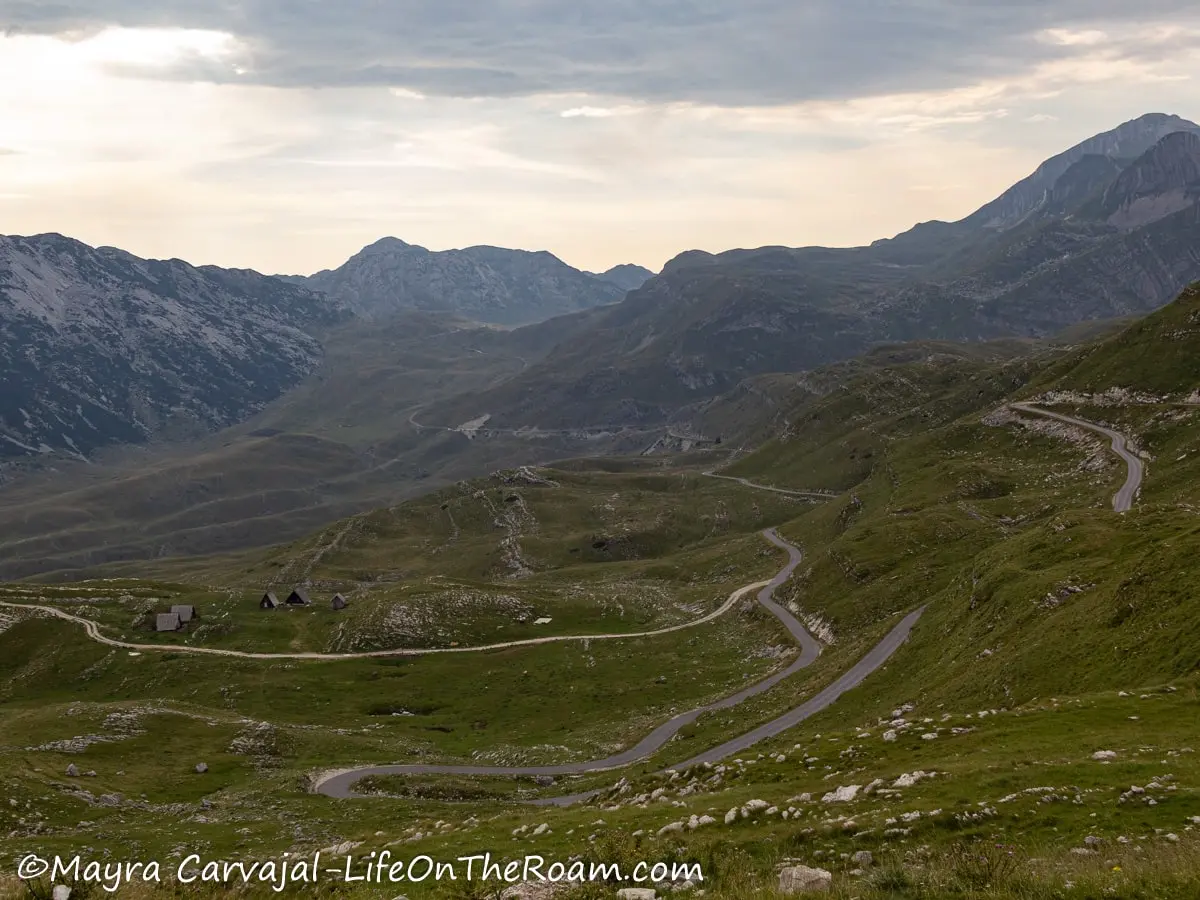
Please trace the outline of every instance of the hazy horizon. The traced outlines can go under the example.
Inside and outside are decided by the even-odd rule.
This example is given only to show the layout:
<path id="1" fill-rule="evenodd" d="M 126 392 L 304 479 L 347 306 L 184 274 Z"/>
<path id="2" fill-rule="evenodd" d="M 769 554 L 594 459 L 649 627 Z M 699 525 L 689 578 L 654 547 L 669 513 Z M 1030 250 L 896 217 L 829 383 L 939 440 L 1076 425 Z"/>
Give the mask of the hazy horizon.
<path id="1" fill-rule="evenodd" d="M 54 232 L 146 256 L 296 275 L 336 267 L 364 246 L 389 235 L 436 251 L 482 244 L 551 252 L 577 268 L 595 271 L 630 262 L 656 270 L 679 252 L 773 245 L 860 246 L 932 219 L 960 219 L 1034 170 L 1041 160 L 1148 111 L 1188 115 L 1198 104 L 1194 72 L 1200 71 L 1200 14 L 1191 3 L 1151 0 L 1135 8 L 1109 1 L 1056 0 L 1035 7 L 939 2 L 879 9 L 866 1 L 805 4 L 758 0 L 728 8 L 712 2 L 574 3 L 463 0 L 449 8 L 409 1 L 384 8 L 355 0 L 336 7 L 285 10 L 266 0 L 217 5 L 177 0 L 163 7 L 130 0 L 51 4 L 0 0 L 0 96 L 7 114 L 0 122 L 0 232 L 27 234 Z"/>

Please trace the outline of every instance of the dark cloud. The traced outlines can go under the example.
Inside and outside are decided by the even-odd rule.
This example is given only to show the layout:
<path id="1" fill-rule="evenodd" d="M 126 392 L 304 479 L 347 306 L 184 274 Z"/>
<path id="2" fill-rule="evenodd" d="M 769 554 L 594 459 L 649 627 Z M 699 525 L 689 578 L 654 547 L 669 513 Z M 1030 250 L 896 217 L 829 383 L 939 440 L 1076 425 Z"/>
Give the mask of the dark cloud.
<path id="1" fill-rule="evenodd" d="M 88 33 L 106 25 L 194 27 L 232 32 L 250 44 L 249 72 L 239 77 L 227 69 L 198 65 L 175 72 L 175 76 L 294 86 L 390 85 L 436 95 L 508 97 L 553 91 L 599 93 L 649 100 L 677 100 L 755 105 L 956 86 L 974 78 L 1014 73 L 1032 64 L 1077 53 L 1081 50 L 1033 40 L 1038 30 L 1181 20 L 1197 14 L 1194 0 L 1000 0 L 615 0 L 116 0 L 47 2 L 0 0 L 0 26 L 10 33 Z"/>

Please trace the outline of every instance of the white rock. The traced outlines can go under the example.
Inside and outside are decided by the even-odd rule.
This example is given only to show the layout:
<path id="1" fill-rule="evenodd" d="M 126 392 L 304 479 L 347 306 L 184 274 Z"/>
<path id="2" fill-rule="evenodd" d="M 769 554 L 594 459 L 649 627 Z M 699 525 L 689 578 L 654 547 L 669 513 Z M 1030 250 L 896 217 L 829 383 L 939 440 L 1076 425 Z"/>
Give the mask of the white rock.
<path id="1" fill-rule="evenodd" d="M 697 827 L 702 827 L 708 825 L 715 824 L 716 819 L 708 815 L 702 815 L 697 821 Z"/>
<path id="2" fill-rule="evenodd" d="M 55 885 L 52 892 L 52 900 L 69 900 L 72 891 L 71 887 L 64 885 Z"/>
<path id="3" fill-rule="evenodd" d="M 547 823 L 542 823 L 535 828 L 532 833 L 532 836 L 538 836 L 547 833 L 550 829 Z"/>
<path id="4" fill-rule="evenodd" d="M 834 791 L 826 794 L 822 797 L 822 801 L 827 803 L 832 802 L 847 802 L 853 800 L 861 789 L 861 785 L 846 785 L 838 788 Z"/>
<path id="5" fill-rule="evenodd" d="M 832 874 L 828 870 L 800 865 L 783 868 L 780 872 L 779 881 L 779 892 L 786 895 L 801 893 L 829 892 L 832 888 Z"/>
<path id="6" fill-rule="evenodd" d="M 873 856 L 870 851 L 862 850 L 854 853 L 851 858 L 854 863 L 861 867 L 870 867 L 873 863 Z"/>
<path id="7" fill-rule="evenodd" d="M 1116 751 L 1106 750 L 1100 750 L 1093 753 L 1091 759 L 1101 761 L 1115 759 L 1117 755 Z"/>
<path id="8" fill-rule="evenodd" d="M 668 824 L 662 827 L 656 832 L 656 836 L 660 837 L 666 834 L 681 832 L 685 829 L 685 823 L 681 821 L 677 821 Z"/>
<path id="9" fill-rule="evenodd" d="M 729 825 L 735 822 L 740 811 L 736 807 L 729 810 L 724 817 L 724 824 Z"/>
<path id="10" fill-rule="evenodd" d="M 770 804 L 763 800 L 759 799 L 752 799 L 745 804 L 742 808 L 743 814 L 751 814 L 768 809 Z"/>
<path id="11" fill-rule="evenodd" d="M 657 895 L 655 889 L 645 888 L 638 888 L 623 888 L 617 891 L 618 900 L 656 900 Z"/>
<path id="12" fill-rule="evenodd" d="M 897 732 L 894 730 L 885 731 L 882 737 L 885 742 L 893 742 L 897 740 Z"/>

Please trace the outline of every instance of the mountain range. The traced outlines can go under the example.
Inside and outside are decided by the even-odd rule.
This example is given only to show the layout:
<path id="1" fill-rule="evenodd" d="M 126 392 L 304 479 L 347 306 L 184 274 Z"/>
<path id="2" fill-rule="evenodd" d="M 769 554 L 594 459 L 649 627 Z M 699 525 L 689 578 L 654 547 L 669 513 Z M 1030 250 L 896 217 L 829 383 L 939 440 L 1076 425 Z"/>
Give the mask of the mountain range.
<path id="1" fill-rule="evenodd" d="M 1149 114 L 1082 143 L 1049 160 L 1004 194 L 957 222 L 925 222 L 893 238 L 856 248 L 782 247 L 681 253 L 656 274 L 628 265 L 597 274 L 573 269 L 550 254 L 485 247 L 437 252 L 385 237 L 335 269 L 302 278 L 146 259 L 53 235 L 0 238 L 0 368 L 7 388 L 0 399 L 0 511 L 21 507 L 23 519 L 0 539 L 0 562 L 20 557 L 26 574 L 57 552 L 64 567 L 84 560 L 212 550 L 234 539 L 241 545 L 277 540 L 322 521 L 501 464 L 695 445 L 717 437 L 709 431 L 752 419 L 792 389 L 792 375 L 854 358 L 884 342 L 1043 339 L 1077 324 L 1138 316 L 1162 306 L 1200 275 L 1200 126 L 1174 116 Z M 63 534 L 64 510 L 81 506 L 122 512 L 120 528 Z M 151 494 L 161 526 L 152 548 L 138 535 L 139 492 Z M 122 458 L 123 449 L 140 443 L 151 448 Z"/>
<path id="2" fill-rule="evenodd" d="M 530 323 L 616 301 L 654 275 L 646 269 L 631 265 L 617 266 L 599 275 L 574 269 L 547 251 L 533 252 L 481 246 L 434 252 L 389 236 L 366 247 L 337 269 L 322 271 L 308 277 L 291 276 L 288 280 L 324 294 L 365 318 L 380 318 L 407 309 L 462 315 L 481 322 L 511 326 Z"/>
<path id="3" fill-rule="evenodd" d="M 114 248 L 95 248 L 59 235 L 0 237 L 0 430 L 0 458 L 56 451 L 84 457 L 106 444 L 203 433 L 239 422 L 320 367 L 324 353 L 312 330 L 342 320 L 347 312 L 326 298 L 255 272 L 192 266 L 179 260 L 148 261 Z"/>
<path id="4" fill-rule="evenodd" d="M 894 238 L 850 249 L 770 247 L 713 254 L 690 250 L 670 261 L 661 273 L 619 303 L 590 313 L 587 331 L 514 378 L 481 395 L 458 398 L 430 416 L 449 424 L 488 414 L 496 425 L 558 427 L 663 422 L 680 408 L 733 389 L 742 379 L 765 372 L 805 370 L 854 356 L 880 341 L 929 339 L 976 340 L 1007 336 L 1045 337 L 1078 322 L 1143 314 L 1164 305 L 1200 274 L 1200 126 L 1174 116 L 1150 114 L 1088 140 L 1049 161 L 1009 191 L 958 222 L 927 222 Z"/>

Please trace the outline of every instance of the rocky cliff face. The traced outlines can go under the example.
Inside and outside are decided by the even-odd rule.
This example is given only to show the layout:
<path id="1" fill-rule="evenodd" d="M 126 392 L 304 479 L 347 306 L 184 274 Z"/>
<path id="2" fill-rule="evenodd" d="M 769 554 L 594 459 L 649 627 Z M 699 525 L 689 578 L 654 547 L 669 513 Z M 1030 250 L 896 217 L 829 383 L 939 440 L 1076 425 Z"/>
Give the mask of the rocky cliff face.
<path id="1" fill-rule="evenodd" d="M 1200 126 L 1174 115 L 1148 114 L 1091 138 L 1046 161 L 1033 173 L 964 220 L 966 224 L 988 228 L 1000 229 L 1013 227 L 1042 205 L 1057 181 L 1079 160 L 1088 155 L 1127 160 L 1140 156 L 1168 135 L 1183 131 L 1200 134 Z"/>
<path id="2" fill-rule="evenodd" d="M 197 268 L 177 260 L 145 260 L 113 248 L 93 248 L 58 234 L 0 238 L 0 379 L 0 458 L 55 452 L 84 456 L 103 445 L 209 430 L 239 421 L 317 368 L 322 356 L 320 343 L 306 330 L 346 315 L 323 297 L 251 271 Z"/>
<path id="3" fill-rule="evenodd" d="M 1108 223 L 1124 230 L 1132 230 L 1188 208 L 1200 200 L 1200 135 L 1186 131 L 1170 134 L 1123 170 L 1105 191 L 1101 203 L 1101 209 Z"/>
<path id="4" fill-rule="evenodd" d="M 622 274 L 617 281 L 576 270 L 548 252 L 532 252 L 483 246 L 436 252 L 392 238 L 384 238 L 359 252 L 339 268 L 316 273 L 306 279 L 291 279 L 321 292 L 366 318 L 377 318 L 404 308 L 451 313 L 482 322 L 507 325 L 527 324 L 619 300 L 625 293 Z"/>

